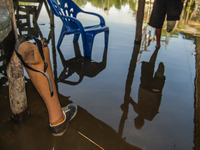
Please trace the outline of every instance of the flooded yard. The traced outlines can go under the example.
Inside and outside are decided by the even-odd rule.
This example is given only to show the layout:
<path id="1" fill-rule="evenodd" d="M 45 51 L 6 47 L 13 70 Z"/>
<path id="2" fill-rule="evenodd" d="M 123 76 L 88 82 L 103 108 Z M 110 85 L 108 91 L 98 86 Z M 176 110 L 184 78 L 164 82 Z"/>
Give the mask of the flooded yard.
<path id="1" fill-rule="evenodd" d="M 195 114 L 196 110 L 195 103 L 197 99 L 195 90 L 197 89 L 195 82 L 196 77 L 196 49 L 199 42 L 199 37 L 189 33 L 185 34 L 183 32 L 179 33 L 178 29 L 169 34 L 163 29 L 161 41 L 161 49 L 155 50 L 156 43 L 153 39 L 155 29 L 147 25 L 146 33 L 150 33 L 151 41 L 148 46 L 143 40 L 141 47 L 134 43 L 136 28 L 136 17 L 135 2 L 124 2 L 118 5 L 111 3 L 108 5 L 99 7 L 93 2 L 88 0 L 83 3 L 79 1 L 79 6 L 84 10 L 94 12 L 103 16 L 110 30 L 108 48 L 104 50 L 104 34 L 98 34 L 95 38 L 93 47 L 91 60 L 75 57 L 75 52 L 79 50 L 83 57 L 83 51 L 81 39 L 77 45 L 73 45 L 73 36 L 69 35 L 65 36 L 61 45 L 60 49 L 56 49 L 57 42 L 60 35 L 62 24 L 60 18 L 54 17 L 54 27 L 50 27 L 50 20 L 44 5 L 41 10 L 37 23 L 38 29 L 32 33 L 45 37 L 50 40 L 48 44 L 55 82 L 58 90 L 59 99 L 62 106 L 72 102 L 78 105 L 78 112 L 76 117 L 70 124 L 65 134 L 61 137 L 54 137 L 51 133 L 48 127 L 48 115 L 45 104 L 35 89 L 25 71 L 27 97 L 30 114 L 27 119 L 19 123 L 17 123 L 10 119 L 11 113 L 9 105 L 8 84 L 7 82 L 0 89 L 0 149 L 5 150 L 79 150 L 95 150 L 100 148 L 83 137 L 76 131 L 79 131 L 102 147 L 107 150 L 186 150 L 197 150 L 197 142 L 199 131 L 199 126 L 195 120 L 198 120 L 199 114 Z M 82 15 L 78 17 L 85 26 L 99 21 L 95 18 Z M 148 90 L 151 83 L 155 88 L 154 92 Z M 28 31 L 18 31 L 25 35 Z M 31 22 L 31 27 L 35 26 Z M 144 26 L 147 24 L 144 20 Z M 149 83 L 150 80 L 154 82 Z"/>

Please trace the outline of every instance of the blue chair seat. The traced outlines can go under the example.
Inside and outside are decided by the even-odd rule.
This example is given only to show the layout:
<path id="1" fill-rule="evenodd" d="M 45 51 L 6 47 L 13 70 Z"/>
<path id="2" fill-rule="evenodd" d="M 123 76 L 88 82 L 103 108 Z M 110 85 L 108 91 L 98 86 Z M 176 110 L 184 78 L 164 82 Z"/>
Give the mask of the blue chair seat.
<path id="1" fill-rule="evenodd" d="M 95 35 L 99 33 L 104 32 L 105 36 L 105 48 L 109 47 L 108 46 L 109 28 L 109 27 L 105 25 L 105 21 L 103 17 L 100 15 L 95 13 L 89 12 L 84 11 L 77 6 L 76 3 L 73 2 L 73 0 L 47 0 L 52 11 L 57 17 L 60 17 L 63 23 L 63 26 L 60 35 L 57 45 L 57 48 L 59 48 L 62 42 L 64 36 L 70 34 L 74 34 L 74 37 L 73 42 L 77 42 L 79 38 L 80 34 L 81 36 L 83 45 L 84 57 L 91 57 L 93 44 L 94 39 Z M 99 18 L 100 23 L 96 25 L 83 27 L 82 23 L 76 18 L 78 13 L 84 13 L 89 15 L 93 15 Z"/>

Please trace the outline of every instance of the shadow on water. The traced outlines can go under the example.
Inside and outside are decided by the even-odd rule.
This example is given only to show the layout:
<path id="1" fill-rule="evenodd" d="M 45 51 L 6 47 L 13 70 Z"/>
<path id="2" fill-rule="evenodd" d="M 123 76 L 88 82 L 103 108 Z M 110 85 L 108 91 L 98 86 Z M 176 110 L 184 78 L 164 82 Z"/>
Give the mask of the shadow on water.
<path id="1" fill-rule="evenodd" d="M 141 46 L 137 44 L 134 44 L 131 60 L 130 60 L 128 73 L 126 78 L 125 91 L 123 102 L 121 105 L 122 114 L 117 132 L 109 125 L 98 119 L 81 106 L 78 107 L 78 112 L 77 116 L 70 124 L 65 134 L 61 137 L 53 137 L 48 127 L 48 113 L 45 104 L 37 92 L 32 83 L 29 79 L 26 79 L 26 88 L 28 101 L 29 105 L 30 115 L 24 122 L 17 123 L 10 119 L 11 112 L 9 106 L 8 87 L 5 83 L 6 74 L 1 79 L 4 85 L 0 89 L 0 128 L 0 149 L 12 150 L 41 149 L 74 149 L 91 149 L 93 150 L 100 149 L 76 132 L 79 131 L 105 149 L 125 150 L 124 149 L 138 150 L 142 149 L 126 141 L 126 139 L 122 138 L 129 112 L 129 103 L 137 115 L 134 120 L 136 130 L 142 129 L 146 121 L 152 121 L 159 112 L 159 110 L 162 98 L 162 90 L 165 84 L 165 77 L 164 73 L 165 69 L 164 63 L 160 62 L 158 68 L 155 70 L 155 64 L 159 50 L 156 48 L 148 61 L 143 61 L 141 67 L 140 85 L 137 94 L 138 100 L 133 99 L 131 96 L 133 81 L 138 59 L 141 53 Z M 55 81 L 58 89 L 58 82 L 71 85 L 77 85 L 81 83 L 85 77 L 95 77 L 106 68 L 107 62 L 107 49 L 104 49 L 104 51 L 101 62 L 96 62 L 90 59 L 84 59 L 81 55 L 78 43 L 74 43 L 74 47 L 75 57 L 67 60 L 65 60 L 63 53 L 64 49 L 55 50 L 55 39 L 53 23 L 54 19 L 49 10 L 46 1 L 42 1 L 36 6 L 28 6 L 15 4 L 16 12 L 16 17 L 18 25 L 18 30 L 20 35 L 26 32 L 34 35 L 37 37 L 44 37 L 38 25 L 37 20 L 40 14 L 41 8 L 44 4 L 51 21 L 50 30 L 47 40 L 51 45 L 53 61 L 53 68 Z M 195 93 L 194 142 L 194 150 L 198 150 L 200 146 L 199 145 L 199 105 L 199 71 L 197 62 L 196 68 Z M 73 102 L 70 98 L 59 93 L 59 99 L 62 106 L 66 105 Z M 58 78 L 57 75 L 57 62 L 56 57 L 57 51 L 63 65 L 63 69 Z M 115 5 L 119 9 L 122 5 L 122 1 L 120 1 L 120 5 L 111 1 L 104 1 L 104 10 L 108 11 L 110 6 Z M 200 62 L 199 51 L 199 38 L 196 38 L 196 52 L 197 50 L 196 61 Z M 72 81 L 67 79 L 76 73 L 79 77 L 78 81 Z M 34 17 L 31 22 L 30 13 Z M 131 9 L 135 9 L 135 5 L 132 4 L 133 8 Z M 30 22 L 34 23 L 32 28 Z M 100 5 L 102 8 L 102 3 L 95 5 Z M 21 16 L 21 12 L 26 13 Z"/>

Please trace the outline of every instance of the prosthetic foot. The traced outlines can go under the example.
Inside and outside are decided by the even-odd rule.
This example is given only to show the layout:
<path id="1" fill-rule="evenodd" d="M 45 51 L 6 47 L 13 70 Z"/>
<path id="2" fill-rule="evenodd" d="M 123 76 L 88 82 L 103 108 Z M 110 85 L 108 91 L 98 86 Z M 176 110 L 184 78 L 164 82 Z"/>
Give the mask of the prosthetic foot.
<path id="1" fill-rule="evenodd" d="M 174 29 L 176 22 L 177 21 L 167 21 L 167 31 L 168 33 L 172 31 Z"/>

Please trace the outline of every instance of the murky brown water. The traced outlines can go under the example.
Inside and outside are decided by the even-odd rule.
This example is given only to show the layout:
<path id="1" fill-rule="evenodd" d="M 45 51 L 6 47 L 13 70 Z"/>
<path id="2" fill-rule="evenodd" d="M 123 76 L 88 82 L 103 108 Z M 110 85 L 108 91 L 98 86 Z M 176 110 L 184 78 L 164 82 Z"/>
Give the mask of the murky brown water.
<path id="1" fill-rule="evenodd" d="M 132 10 L 130 10 L 128 5 L 122 5 L 121 10 L 117 10 L 114 6 L 110 6 L 109 13 L 103 12 L 101 8 L 94 7 L 87 1 L 83 9 L 95 12 L 102 15 L 110 29 L 109 41 L 109 45 L 108 49 L 104 49 L 104 35 L 100 34 L 95 37 L 92 54 L 92 60 L 75 59 L 74 48 L 72 41 L 72 36 L 65 36 L 59 52 L 59 50 L 53 51 L 57 43 L 62 25 L 61 19 L 55 17 L 55 28 L 50 28 L 48 16 L 44 6 L 41 12 L 38 21 L 39 28 L 43 36 L 47 38 L 51 30 L 51 38 L 49 44 L 54 75 L 58 90 L 60 100 L 62 107 L 71 102 L 79 106 L 77 117 L 71 122 L 64 136 L 57 138 L 53 137 L 50 132 L 48 126 L 48 117 L 46 107 L 33 86 L 30 80 L 27 80 L 27 92 L 30 114 L 27 120 L 20 123 L 16 123 L 10 120 L 10 112 L 8 96 L 8 86 L 2 86 L 0 94 L 1 103 L 0 108 L 0 139 L 0 149 L 38 150 L 42 149 L 47 150 L 81 149 L 94 150 L 99 148 L 78 134 L 77 130 L 81 132 L 105 149 L 136 150 L 191 150 L 195 147 L 194 126 L 194 102 L 195 84 L 194 86 L 195 74 L 195 45 L 196 37 L 186 39 L 186 36 L 177 32 L 170 34 L 167 46 L 165 41 L 166 37 L 164 31 L 162 38 L 163 42 L 161 47 L 157 52 L 155 49 L 155 42 L 151 42 L 146 51 L 139 52 L 139 47 L 134 45 L 135 29 L 136 20 Z M 61 76 L 67 67 L 75 71 L 69 78 L 63 79 Z M 84 15 L 79 18 L 86 24 L 91 24 L 96 21 L 92 18 L 87 19 Z M 148 27 L 146 32 L 151 31 L 151 37 L 154 33 L 154 29 Z M 155 74 L 158 68 L 160 63 L 161 74 Z M 79 46 L 82 54 L 82 45 L 80 41 Z"/>

